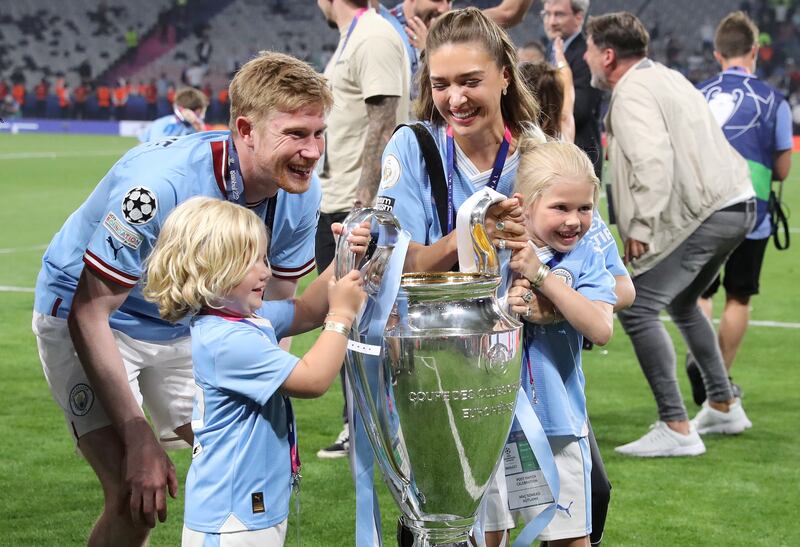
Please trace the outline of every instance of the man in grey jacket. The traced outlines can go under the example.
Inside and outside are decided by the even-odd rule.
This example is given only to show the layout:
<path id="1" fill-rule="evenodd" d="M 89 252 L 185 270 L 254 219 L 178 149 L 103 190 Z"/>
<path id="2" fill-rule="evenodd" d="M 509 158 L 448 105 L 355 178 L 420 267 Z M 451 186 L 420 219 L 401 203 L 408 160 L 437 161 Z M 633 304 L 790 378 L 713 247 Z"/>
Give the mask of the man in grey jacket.
<path id="1" fill-rule="evenodd" d="M 738 434 L 751 426 L 739 400 L 733 396 L 712 325 L 697 306 L 697 298 L 713 280 L 724 261 L 752 227 L 755 219 L 755 203 L 746 163 L 728 143 L 700 93 L 682 75 L 646 58 L 649 35 L 640 21 L 631 13 L 619 12 L 591 18 L 586 26 L 587 50 L 585 57 L 592 73 L 592 86 L 613 91 L 606 120 L 613 196 L 626 262 L 631 265 L 637 297 L 632 307 L 618 314 L 658 404 L 659 419 L 644 437 L 615 449 L 619 453 L 638 457 L 699 455 L 706 451 L 700 433 Z M 697 417 L 690 422 L 677 384 L 675 348 L 658 314 L 666 309 L 683 336 L 701 368 L 708 398 Z"/>

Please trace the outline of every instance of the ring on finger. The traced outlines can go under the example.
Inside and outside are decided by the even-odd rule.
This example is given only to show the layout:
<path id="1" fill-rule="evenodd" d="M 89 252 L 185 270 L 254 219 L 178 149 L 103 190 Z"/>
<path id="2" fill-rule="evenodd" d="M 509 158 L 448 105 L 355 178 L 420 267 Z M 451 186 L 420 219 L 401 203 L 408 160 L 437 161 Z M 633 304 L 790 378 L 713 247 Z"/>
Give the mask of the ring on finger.
<path id="1" fill-rule="evenodd" d="M 496 229 L 499 231 L 505 231 L 505 225 L 503 221 L 498 221 L 496 224 Z"/>
<path id="2" fill-rule="evenodd" d="M 526 304 L 531 302 L 533 296 L 533 292 L 529 290 L 527 292 L 522 295 L 522 299 Z"/>
<path id="3" fill-rule="evenodd" d="M 500 250 L 505 250 L 506 248 L 506 240 L 501 238 L 500 238 L 497 245 Z"/>
<path id="4" fill-rule="evenodd" d="M 530 317 L 531 313 L 531 308 L 530 306 L 526 306 L 526 311 L 525 309 L 524 317 Z"/>

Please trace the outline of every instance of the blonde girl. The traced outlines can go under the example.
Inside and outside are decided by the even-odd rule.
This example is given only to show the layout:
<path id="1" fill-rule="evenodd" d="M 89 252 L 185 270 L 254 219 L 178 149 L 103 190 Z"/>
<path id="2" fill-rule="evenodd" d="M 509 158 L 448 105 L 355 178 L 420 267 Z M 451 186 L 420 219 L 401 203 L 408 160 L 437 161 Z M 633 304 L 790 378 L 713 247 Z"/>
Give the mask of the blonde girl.
<path id="1" fill-rule="evenodd" d="M 592 240 L 584 239 L 591 227 L 600 187 L 589 158 L 574 144 L 556 141 L 540 144 L 524 140 L 520 145 L 520 166 L 515 190 L 524 196 L 523 220 L 529 244 L 514 252 L 508 266 L 518 276 L 509 292 L 509 306 L 526 320 L 524 342 L 522 384 L 549 440 L 558 470 L 561 488 L 555 516 L 538 538 L 550 545 L 588 546 L 588 536 L 591 532 L 591 464 L 581 351 L 584 337 L 599 345 L 607 343 L 613 333 L 612 312 L 616 301 L 614 276 L 607 270 L 604 255 Z M 509 512 L 504 477 L 500 473 L 489 493 L 486 530 L 503 530 L 514 527 L 516 517 L 530 522 L 545 506 L 523 508 L 513 513 Z M 557 313 L 544 324 L 534 324 L 531 304 L 549 302 Z"/>
<path id="2" fill-rule="evenodd" d="M 311 284 L 299 299 L 263 302 L 264 289 L 271 274 L 267 258 L 267 235 L 263 220 L 244 207 L 217 199 L 195 198 L 182 203 L 168 216 L 148 264 L 145 297 L 156 303 L 163 318 L 175 322 L 190 317 L 194 379 L 197 384 L 191 425 L 194 433 L 193 460 L 187 476 L 183 545 L 204 545 L 208 541 L 230 545 L 250 544 L 283 545 L 291 488 L 298 478 L 299 464 L 290 396 L 311 398 L 323 395 L 338 373 L 345 355 L 348 331 L 365 297 L 357 270 L 334 283 L 330 268 Z M 278 345 L 279 338 L 303 333 L 324 323 L 323 332 L 302 359 L 283 351 Z M 351 249 L 363 252 L 367 237 L 351 236 Z"/>

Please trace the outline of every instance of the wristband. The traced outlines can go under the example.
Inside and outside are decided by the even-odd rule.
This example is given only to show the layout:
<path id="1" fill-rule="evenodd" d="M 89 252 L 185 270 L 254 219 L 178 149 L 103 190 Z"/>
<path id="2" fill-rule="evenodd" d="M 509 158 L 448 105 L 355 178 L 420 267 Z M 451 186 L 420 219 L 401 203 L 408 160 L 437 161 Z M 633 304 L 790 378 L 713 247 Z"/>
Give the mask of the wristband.
<path id="1" fill-rule="evenodd" d="M 531 286 L 535 289 L 539 289 L 542 285 L 545 279 L 549 275 L 550 268 L 544 264 L 540 264 L 535 276 L 533 279 L 529 279 Z"/>
<path id="2" fill-rule="evenodd" d="M 340 322 L 331 321 L 327 321 L 323 323 L 323 331 L 330 331 L 342 334 L 346 339 L 349 335 L 350 331 L 350 327 Z"/>

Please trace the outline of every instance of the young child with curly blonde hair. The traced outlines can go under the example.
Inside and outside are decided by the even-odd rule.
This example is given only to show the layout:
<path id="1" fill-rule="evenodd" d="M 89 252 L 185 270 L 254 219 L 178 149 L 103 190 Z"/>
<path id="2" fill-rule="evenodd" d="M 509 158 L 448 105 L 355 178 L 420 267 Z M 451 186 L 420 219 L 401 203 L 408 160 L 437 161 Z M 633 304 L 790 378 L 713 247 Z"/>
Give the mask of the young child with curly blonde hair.
<path id="1" fill-rule="evenodd" d="M 282 545 L 285 537 L 291 488 L 300 475 L 296 436 L 290 396 L 309 398 L 322 396 L 337 375 L 345 356 L 349 329 L 365 297 L 359 272 L 354 271 L 334 283 L 330 269 L 318 277 L 298 299 L 263 302 L 264 289 L 271 274 L 267 257 L 267 235 L 264 222 L 246 208 L 218 199 L 194 198 L 178 206 L 167 219 L 148 263 L 145 297 L 157 304 L 163 319 L 174 322 L 190 316 L 193 366 L 196 389 L 192 420 L 194 439 L 191 465 L 186 482 L 183 545 L 206 545 L 205 541 L 234 545 L 255 544 Z M 326 319 L 320 337 L 301 359 L 279 348 L 278 340 L 319 326 Z M 364 250 L 366 239 L 351 235 L 351 250 Z"/>

